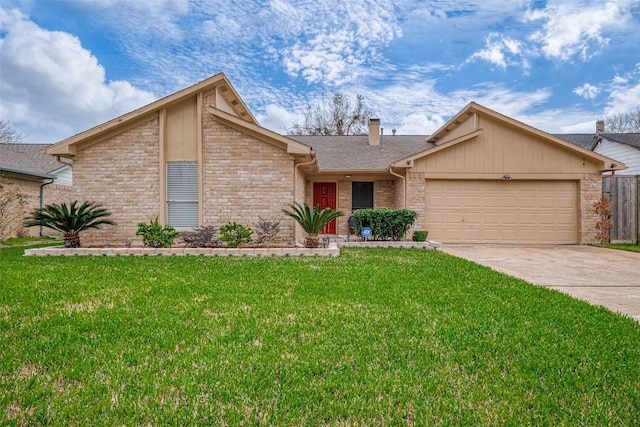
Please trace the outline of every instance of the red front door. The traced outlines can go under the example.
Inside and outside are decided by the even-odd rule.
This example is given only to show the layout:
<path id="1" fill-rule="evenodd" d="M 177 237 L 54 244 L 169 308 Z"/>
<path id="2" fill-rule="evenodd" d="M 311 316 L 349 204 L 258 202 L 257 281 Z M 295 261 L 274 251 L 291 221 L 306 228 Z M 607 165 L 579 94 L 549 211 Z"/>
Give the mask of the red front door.
<path id="1" fill-rule="evenodd" d="M 336 183 L 321 183 L 315 182 L 313 188 L 313 207 L 319 204 L 323 208 L 327 208 L 336 209 L 337 204 L 336 201 Z M 336 220 L 333 220 L 322 229 L 321 234 L 336 234 Z"/>

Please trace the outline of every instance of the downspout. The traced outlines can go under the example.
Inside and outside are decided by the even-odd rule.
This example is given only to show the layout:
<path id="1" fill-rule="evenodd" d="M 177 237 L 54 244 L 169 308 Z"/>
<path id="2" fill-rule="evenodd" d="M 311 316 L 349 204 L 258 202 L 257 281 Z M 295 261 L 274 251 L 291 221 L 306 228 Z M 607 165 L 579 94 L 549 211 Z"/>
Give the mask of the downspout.
<path id="1" fill-rule="evenodd" d="M 406 182 L 405 177 L 401 175 L 394 172 L 393 173 L 392 167 L 394 166 L 390 165 L 387 169 L 388 172 L 392 175 L 398 177 L 402 180 L 403 186 L 403 209 L 406 209 L 407 202 L 406 201 L 406 194 L 407 196 L 406 189 Z"/>
<path id="2" fill-rule="evenodd" d="M 40 201 L 39 206 L 41 210 L 44 206 L 44 187 L 54 182 L 56 178 L 50 178 L 50 181 L 44 183 L 40 185 L 40 195 L 39 193 Z M 46 237 L 43 232 L 43 227 L 41 224 L 39 227 L 39 236 L 42 237 Z"/>

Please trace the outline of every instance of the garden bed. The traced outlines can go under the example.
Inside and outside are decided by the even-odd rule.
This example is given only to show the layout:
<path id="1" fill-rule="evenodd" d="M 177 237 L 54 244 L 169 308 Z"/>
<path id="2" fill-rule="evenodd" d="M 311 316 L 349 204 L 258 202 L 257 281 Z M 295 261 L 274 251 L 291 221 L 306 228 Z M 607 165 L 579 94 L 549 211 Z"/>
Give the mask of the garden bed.
<path id="1" fill-rule="evenodd" d="M 182 247 L 160 248 L 138 247 L 94 247 L 78 248 L 50 247 L 25 250 L 24 256 L 183 256 L 187 255 L 198 256 L 263 256 L 267 257 L 274 256 L 339 256 L 339 249 L 336 243 L 331 243 L 328 247 L 311 249 L 295 247 L 223 248 L 192 248 Z"/>
<path id="2" fill-rule="evenodd" d="M 329 243 L 327 247 L 311 249 L 307 248 L 274 246 L 270 247 L 250 247 L 228 248 L 224 247 L 206 248 L 192 248 L 181 246 L 176 246 L 168 248 L 128 247 L 123 246 L 67 248 L 61 246 L 30 249 L 25 250 L 24 256 L 183 256 L 187 255 L 198 256 L 322 256 L 339 256 L 339 247 L 380 247 L 413 248 L 432 250 L 436 250 L 440 247 L 440 243 L 432 241 L 419 242 L 407 241 L 341 241 Z"/>

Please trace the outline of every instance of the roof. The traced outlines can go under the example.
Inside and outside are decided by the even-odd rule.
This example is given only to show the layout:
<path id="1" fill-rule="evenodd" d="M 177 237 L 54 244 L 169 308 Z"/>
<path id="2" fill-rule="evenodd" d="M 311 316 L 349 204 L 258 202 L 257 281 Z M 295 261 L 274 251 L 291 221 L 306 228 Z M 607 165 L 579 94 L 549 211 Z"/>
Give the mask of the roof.
<path id="1" fill-rule="evenodd" d="M 65 166 L 57 161 L 56 157 L 51 155 L 44 154 L 43 150 L 50 145 L 48 144 L 0 143 L 0 170 L 45 178 L 53 178 L 51 173 Z"/>
<path id="2" fill-rule="evenodd" d="M 610 141 L 617 142 L 623 144 L 629 145 L 636 148 L 640 149 L 640 133 L 602 133 L 598 135 L 602 136 L 601 137 Z"/>
<path id="3" fill-rule="evenodd" d="M 553 135 L 564 140 L 570 142 L 588 150 L 593 151 L 598 141 L 595 134 L 555 134 Z"/>
<path id="4" fill-rule="evenodd" d="M 126 126 L 130 126 L 147 119 L 161 110 L 178 104 L 200 92 L 218 89 L 221 96 L 241 119 L 257 125 L 257 121 L 237 92 L 223 73 L 219 73 L 202 81 L 121 116 L 82 132 L 50 146 L 46 149 L 48 154 L 72 157 L 76 154 L 78 147 L 91 142 L 96 142 L 109 136 L 111 132 Z"/>
<path id="5" fill-rule="evenodd" d="M 320 171 L 379 171 L 387 169 L 394 161 L 426 150 L 436 146 L 426 142 L 426 135 L 416 135 L 412 136 L 402 135 L 381 136 L 381 144 L 377 146 L 368 144 L 369 135 L 329 136 L 313 136 L 289 135 L 288 137 L 309 146 L 315 151 Z"/>

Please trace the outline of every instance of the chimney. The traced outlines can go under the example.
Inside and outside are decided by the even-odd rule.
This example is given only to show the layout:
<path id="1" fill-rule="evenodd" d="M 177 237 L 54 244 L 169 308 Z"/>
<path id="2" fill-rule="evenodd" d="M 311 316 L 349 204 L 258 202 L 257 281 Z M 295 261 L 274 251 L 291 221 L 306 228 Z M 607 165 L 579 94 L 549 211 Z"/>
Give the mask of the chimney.
<path id="1" fill-rule="evenodd" d="M 602 120 L 600 120 L 596 122 L 596 132 L 597 134 L 606 132 L 605 131 L 605 122 Z"/>
<path id="2" fill-rule="evenodd" d="M 368 141 L 369 145 L 376 146 L 380 145 L 380 119 L 376 118 L 370 118 L 368 123 L 369 135 Z"/>

